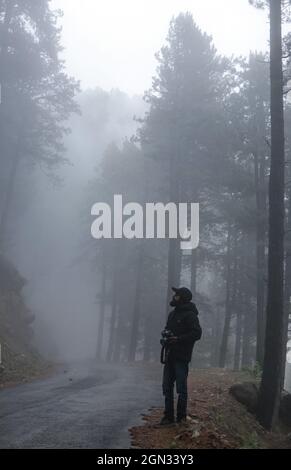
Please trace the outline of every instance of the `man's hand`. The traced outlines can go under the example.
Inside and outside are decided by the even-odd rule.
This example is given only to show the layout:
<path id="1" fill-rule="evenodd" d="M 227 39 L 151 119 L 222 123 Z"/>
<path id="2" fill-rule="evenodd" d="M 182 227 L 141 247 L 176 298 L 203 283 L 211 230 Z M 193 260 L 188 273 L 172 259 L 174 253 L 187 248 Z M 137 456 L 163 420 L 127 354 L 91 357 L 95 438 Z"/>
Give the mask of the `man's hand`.
<path id="1" fill-rule="evenodd" d="M 169 344 L 170 343 L 174 343 L 178 341 L 178 337 L 174 336 L 170 337 L 168 339 Z"/>

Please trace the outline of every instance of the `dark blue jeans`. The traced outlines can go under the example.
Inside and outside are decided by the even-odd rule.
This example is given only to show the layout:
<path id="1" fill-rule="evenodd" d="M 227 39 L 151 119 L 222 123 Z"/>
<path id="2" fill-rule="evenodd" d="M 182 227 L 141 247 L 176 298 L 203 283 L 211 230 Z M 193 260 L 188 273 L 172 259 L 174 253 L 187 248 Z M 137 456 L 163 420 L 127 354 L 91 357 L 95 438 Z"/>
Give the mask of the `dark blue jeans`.
<path id="1" fill-rule="evenodd" d="M 164 366 L 163 375 L 163 382 L 162 386 L 163 390 L 163 394 L 165 397 L 165 416 L 170 419 L 174 419 L 174 385 L 176 381 L 176 390 L 178 395 L 177 410 L 177 419 L 180 419 L 186 417 L 187 411 L 187 399 L 188 395 L 187 390 L 187 380 L 189 368 L 189 363 L 184 361 L 177 360 L 172 358 L 169 358 Z"/>

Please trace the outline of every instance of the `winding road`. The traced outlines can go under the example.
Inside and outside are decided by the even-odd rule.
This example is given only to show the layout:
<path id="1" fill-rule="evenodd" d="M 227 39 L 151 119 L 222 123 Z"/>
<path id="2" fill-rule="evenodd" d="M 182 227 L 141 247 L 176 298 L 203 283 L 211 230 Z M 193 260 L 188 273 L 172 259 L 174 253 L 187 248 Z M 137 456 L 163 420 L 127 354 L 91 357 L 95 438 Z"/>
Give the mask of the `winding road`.
<path id="1" fill-rule="evenodd" d="M 109 449 L 130 448 L 130 439 L 128 428 L 141 422 L 141 413 L 145 412 L 150 406 L 162 406 L 161 379 L 161 366 L 156 364 L 152 365 L 135 364 L 125 365 L 112 365 L 88 363 L 84 363 L 67 367 L 52 377 L 23 385 L 5 389 L 0 392 L 0 449 L 27 448 L 31 449 L 46 448 L 54 449 L 59 448 L 65 449 L 72 448 Z"/>

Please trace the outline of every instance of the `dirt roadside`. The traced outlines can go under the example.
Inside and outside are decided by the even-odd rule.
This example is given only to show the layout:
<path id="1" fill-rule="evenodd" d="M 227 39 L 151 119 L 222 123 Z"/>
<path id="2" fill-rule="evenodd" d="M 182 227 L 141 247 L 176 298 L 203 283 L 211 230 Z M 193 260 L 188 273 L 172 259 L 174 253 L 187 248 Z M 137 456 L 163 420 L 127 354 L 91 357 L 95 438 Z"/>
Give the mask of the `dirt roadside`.
<path id="1" fill-rule="evenodd" d="M 234 372 L 217 369 L 191 371 L 188 380 L 188 387 L 189 397 L 187 422 L 182 425 L 175 424 L 165 427 L 158 424 L 163 414 L 163 409 L 154 407 L 150 409 L 148 414 L 143 416 L 144 425 L 131 428 L 132 447 L 144 449 L 199 449 L 264 448 L 280 448 L 291 449 L 291 429 L 278 428 L 272 433 L 265 431 L 258 423 L 253 415 L 247 411 L 245 407 L 236 401 L 229 393 L 229 389 L 232 384 L 255 379 L 247 372 Z"/>

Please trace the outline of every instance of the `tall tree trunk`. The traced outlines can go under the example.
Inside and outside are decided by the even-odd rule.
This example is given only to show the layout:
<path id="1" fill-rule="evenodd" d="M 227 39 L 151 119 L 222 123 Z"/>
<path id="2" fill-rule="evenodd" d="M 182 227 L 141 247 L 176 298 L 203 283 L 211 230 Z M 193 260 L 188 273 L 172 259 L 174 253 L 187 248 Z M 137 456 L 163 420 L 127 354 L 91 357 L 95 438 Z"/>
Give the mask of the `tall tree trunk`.
<path id="1" fill-rule="evenodd" d="M 21 139 L 18 137 L 14 156 L 13 157 L 12 164 L 6 190 L 4 197 L 3 207 L 2 212 L 0 218 L 0 250 L 3 250 L 3 246 L 5 238 L 7 223 L 11 207 L 11 202 L 12 202 L 17 174 L 17 171 L 20 159 L 20 143 Z"/>
<path id="2" fill-rule="evenodd" d="M 218 367 L 219 365 L 220 340 L 221 336 L 221 313 L 218 306 L 217 305 L 215 312 L 215 316 L 214 323 L 212 327 L 212 332 L 211 337 L 212 335 L 211 346 L 211 366 L 214 367 Z"/>
<path id="3" fill-rule="evenodd" d="M 134 361 L 135 359 L 138 337 L 140 318 L 140 312 L 141 290 L 142 280 L 144 257 L 144 251 L 143 244 L 141 244 L 139 250 L 137 266 L 137 271 L 136 282 L 134 303 L 132 319 L 132 326 L 130 340 L 130 344 L 128 354 L 128 361 Z"/>
<path id="4" fill-rule="evenodd" d="M 234 370 L 236 371 L 240 370 L 241 349 L 242 329 L 242 313 L 241 308 L 239 305 L 238 309 L 236 321 L 236 337 L 235 342 L 234 363 Z"/>
<path id="5" fill-rule="evenodd" d="M 5 237 L 5 233 L 15 186 L 18 165 L 20 160 L 21 148 L 21 130 L 20 126 L 24 124 L 21 122 L 21 116 L 18 116 L 19 122 L 18 136 L 16 142 L 14 140 L 15 152 L 12 158 L 12 163 L 10 173 L 8 177 L 7 189 L 4 196 L 4 200 L 0 217 L 0 250 L 3 250 L 3 245 Z M 12 17 L 15 0 L 9 0 L 5 3 L 6 8 L 4 16 L 2 32 L 0 48 L 0 55 L 2 63 L 4 63 L 8 53 L 9 41 L 8 39 L 9 27 Z M 0 113 L 3 107 L 4 111 L 9 105 L 6 88 L 7 79 L 1 75 L 1 66 L 0 69 L 1 98 Z M 4 119 L 5 117 L 5 110 L 4 112 Z"/>
<path id="6" fill-rule="evenodd" d="M 107 277 L 107 266 L 104 253 L 103 251 L 102 258 L 102 277 L 100 297 L 100 307 L 99 316 L 98 335 L 96 353 L 96 358 L 99 360 L 103 359 L 102 358 L 102 350 L 104 333 L 105 313 L 106 299 Z"/>
<path id="7" fill-rule="evenodd" d="M 10 173 L 8 177 L 8 181 L 3 203 L 2 210 L 0 217 L 0 250 L 3 250 L 3 245 L 5 238 L 5 233 L 13 196 L 14 192 L 18 166 L 20 159 L 21 152 L 22 132 L 21 127 L 23 124 L 22 113 L 19 113 L 18 120 L 18 134 L 16 139 L 12 145 L 15 145 L 15 151 L 12 157 L 12 163 Z M 0 57 L 3 65 L 8 54 L 9 42 L 8 36 L 9 32 L 9 27 L 13 14 L 13 9 L 15 5 L 15 0 L 7 0 L 5 4 L 6 9 L 4 15 L 0 49 Z M 9 106 L 9 99 L 6 92 L 7 79 L 1 72 L 1 66 L 0 69 L 0 75 L 1 95 L 0 112 L 4 109 L 4 119 L 8 119 L 5 115 L 5 111 Z M 5 74 L 5 69 L 3 67 L 4 72 Z"/>
<path id="8" fill-rule="evenodd" d="M 197 268 L 198 256 L 197 249 L 191 251 L 191 289 L 193 296 L 194 300 L 195 299 L 197 291 Z"/>
<path id="9" fill-rule="evenodd" d="M 10 1 L 6 1 L 6 7 L 4 15 L 2 33 L 1 38 L 0 49 L 0 53 L 1 59 L 3 63 L 6 58 L 8 50 L 9 44 L 8 37 L 9 27 L 12 17 L 13 8 L 15 4 L 15 0 L 8 0 Z M 4 87 L 5 80 L 3 80 L 3 77 L 1 73 L 1 68 L 0 71 L 0 82 L 2 86 L 2 94 L 3 102 L 5 98 Z"/>
<path id="10" fill-rule="evenodd" d="M 166 305 L 166 319 L 168 314 L 169 302 L 172 296 L 172 292 L 171 287 L 179 287 L 181 268 L 181 256 L 180 241 L 178 237 L 175 239 L 169 239 L 168 260 L 167 290 Z M 169 190 L 170 198 L 170 202 L 178 203 L 180 199 L 180 175 L 178 170 L 179 166 L 177 163 L 179 160 L 179 146 L 177 143 L 177 148 L 175 154 L 171 156 L 170 163 L 170 185 Z"/>
<path id="11" fill-rule="evenodd" d="M 151 339 L 152 333 L 151 328 L 150 319 L 148 315 L 147 314 L 144 318 L 144 341 L 143 356 L 143 360 L 146 362 L 150 361 L 151 355 Z"/>
<path id="12" fill-rule="evenodd" d="M 174 287 L 179 287 L 180 280 L 181 258 L 180 247 L 180 243 L 178 239 L 169 239 L 168 263 L 168 273 L 167 277 L 168 281 L 167 293 L 166 312 L 166 318 L 169 310 L 169 302 L 173 294 L 171 289 L 174 285 Z"/>
<path id="13" fill-rule="evenodd" d="M 242 283 L 241 296 L 242 318 L 242 326 L 243 330 L 242 335 L 242 353 L 241 364 L 242 368 L 248 368 L 251 364 L 251 338 L 256 333 L 252 329 L 252 324 L 251 319 L 252 312 L 251 305 L 249 301 L 248 282 L 248 274 L 250 262 L 250 257 L 249 248 L 250 242 L 248 234 L 245 234 L 242 240 L 242 256 L 241 277 Z"/>
<path id="14" fill-rule="evenodd" d="M 246 293 L 244 293 L 243 296 L 243 300 L 242 304 L 244 308 L 243 319 L 243 327 L 242 350 L 242 358 L 241 362 L 242 368 L 246 368 L 250 366 L 251 365 L 250 342 L 251 331 L 250 316 L 250 310 L 248 302 L 246 297 Z"/>
<path id="15" fill-rule="evenodd" d="M 197 292 L 197 271 L 199 259 L 198 248 L 191 251 L 191 261 L 190 272 L 191 272 L 190 285 L 194 300 L 195 299 Z M 196 202 L 199 201 L 199 193 L 197 188 L 194 184 L 195 187 L 191 189 L 190 196 L 187 196 L 192 198 L 192 201 Z"/>
<path id="16" fill-rule="evenodd" d="M 236 324 L 235 344 L 234 359 L 234 370 L 236 371 L 240 370 L 241 359 L 242 339 L 242 301 L 241 282 L 238 282 L 238 299 L 237 306 L 236 311 L 237 309 Z M 240 276 L 240 281 L 241 279 L 241 263 L 240 266 L 240 270 L 239 268 Z"/>
<path id="17" fill-rule="evenodd" d="M 116 324 L 117 310 L 117 296 L 118 274 L 118 270 L 114 259 L 114 265 L 113 269 L 114 269 L 113 275 L 112 286 L 112 295 L 111 312 L 110 327 L 107 352 L 106 359 L 107 362 L 110 362 L 112 358 L 114 341 L 114 336 Z"/>
<path id="18" fill-rule="evenodd" d="M 284 162 L 285 158 L 284 151 L 284 128 L 282 50 L 282 5 L 281 0 L 270 0 L 270 65 L 271 87 L 271 161 L 269 195 L 269 238 L 268 271 L 267 315 L 265 349 L 263 372 L 258 405 L 258 418 L 262 425 L 271 430 L 278 416 L 283 377 L 285 345 L 283 287 L 284 239 Z"/>
<path id="19" fill-rule="evenodd" d="M 123 331 L 123 321 L 121 307 L 119 304 L 117 319 L 117 326 L 115 330 L 114 337 L 114 343 L 113 358 L 113 362 L 117 363 L 120 362 L 121 358 L 122 336 L 121 332 Z"/>
<path id="20" fill-rule="evenodd" d="M 254 151 L 255 173 L 256 201 L 257 216 L 256 217 L 257 222 L 256 227 L 256 280 L 257 278 L 256 284 L 257 290 L 256 294 L 257 300 L 257 331 L 256 354 L 256 360 L 262 368 L 263 365 L 264 351 L 265 327 L 266 320 L 265 317 L 265 282 L 264 278 L 265 274 L 265 247 L 266 243 L 265 220 L 266 203 L 264 187 L 265 183 L 264 172 L 264 167 L 262 163 L 259 159 L 258 153 Z"/>
<path id="21" fill-rule="evenodd" d="M 285 241 L 285 272 L 284 295 L 284 308 L 285 312 L 284 317 L 284 324 L 285 336 L 286 352 L 287 354 L 287 344 L 290 337 L 289 323 L 291 327 L 291 317 L 289 318 L 291 307 L 291 190 L 289 187 L 288 194 L 288 212 L 286 228 L 286 233 L 287 235 Z M 284 378 L 285 376 L 285 370 L 284 372 Z"/>
<path id="22" fill-rule="evenodd" d="M 232 312 L 237 312 L 239 307 L 237 302 L 238 294 L 238 252 L 237 248 L 238 242 L 238 236 L 239 236 L 237 231 L 235 231 L 234 236 L 233 259 L 234 258 L 233 279 L 232 297 L 231 304 L 231 308 Z"/>
<path id="23" fill-rule="evenodd" d="M 220 350 L 219 367 L 225 367 L 226 358 L 228 341 L 231 319 L 231 259 L 231 224 L 229 221 L 228 225 L 227 242 L 226 267 L 226 290 L 225 313 L 225 317 Z"/>

